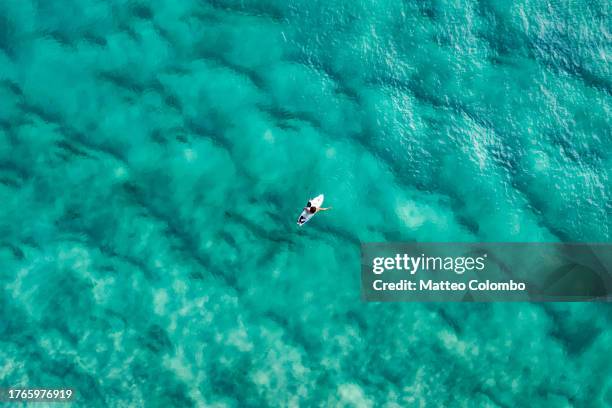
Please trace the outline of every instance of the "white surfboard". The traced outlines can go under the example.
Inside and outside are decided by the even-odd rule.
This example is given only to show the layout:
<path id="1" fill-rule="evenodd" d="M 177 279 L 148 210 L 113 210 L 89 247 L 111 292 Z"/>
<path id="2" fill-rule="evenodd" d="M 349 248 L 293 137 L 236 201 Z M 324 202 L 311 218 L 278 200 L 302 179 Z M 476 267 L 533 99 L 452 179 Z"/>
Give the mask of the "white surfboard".
<path id="1" fill-rule="evenodd" d="M 299 217 L 297 221 L 297 225 L 300 226 L 304 224 L 312 218 L 315 215 L 305 210 L 303 210 Z M 318 208 L 319 206 L 320 208 L 324 200 L 324 194 L 320 194 L 314 198 L 308 201 L 308 203 L 304 206 L 307 207 L 314 206 Z"/>

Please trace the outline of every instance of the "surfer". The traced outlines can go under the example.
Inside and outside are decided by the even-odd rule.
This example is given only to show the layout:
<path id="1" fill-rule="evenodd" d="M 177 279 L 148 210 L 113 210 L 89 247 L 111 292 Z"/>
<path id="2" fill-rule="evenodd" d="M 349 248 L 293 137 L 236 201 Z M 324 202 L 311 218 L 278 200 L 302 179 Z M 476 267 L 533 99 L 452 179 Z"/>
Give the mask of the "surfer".
<path id="1" fill-rule="evenodd" d="M 325 211 L 331 209 L 331 207 L 324 208 L 322 205 L 324 200 L 324 196 L 325 195 L 321 194 L 316 197 L 309 200 L 303 210 L 296 223 L 300 226 L 304 224 L 314 216 L 314 214 L 320 211 Z"/>
<path id="2" fill-rule="evenodd" d="M 333 207 L 322 208 L 324 207 L 318 207 L 311 205 L 311 204 L 310 200 L 305 208 L 304 206 L 304 211 L 305 211 L 311 214 L 314 214 L 319 211 L 325 211 L 330 209 Z"/>

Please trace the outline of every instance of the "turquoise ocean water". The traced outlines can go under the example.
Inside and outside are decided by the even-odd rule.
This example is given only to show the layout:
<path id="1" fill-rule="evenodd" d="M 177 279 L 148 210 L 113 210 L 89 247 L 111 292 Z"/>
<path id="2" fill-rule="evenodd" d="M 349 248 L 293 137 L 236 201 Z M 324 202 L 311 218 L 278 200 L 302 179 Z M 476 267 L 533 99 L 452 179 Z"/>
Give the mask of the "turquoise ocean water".
<path id="1" fill-rule="evenodd" d="M 533 241 L 610 242 L 612 231 L 612 117 L 612 8 L 609 1 L 411 1 L 389 0 L 82 1 L 2 0 L 0 8 L 0 386 L 75 387 L 80 407 L 160 406 L 263 407 L 267 406 L 444 407 L 606 407 L 612 405 L 612 308 L 603 304 L 364 304 L 359 295 L 359 242 L 377 241 Z M 332 208 L 299 230 L 294 223 L 306 199 L 322 192 Z"/>

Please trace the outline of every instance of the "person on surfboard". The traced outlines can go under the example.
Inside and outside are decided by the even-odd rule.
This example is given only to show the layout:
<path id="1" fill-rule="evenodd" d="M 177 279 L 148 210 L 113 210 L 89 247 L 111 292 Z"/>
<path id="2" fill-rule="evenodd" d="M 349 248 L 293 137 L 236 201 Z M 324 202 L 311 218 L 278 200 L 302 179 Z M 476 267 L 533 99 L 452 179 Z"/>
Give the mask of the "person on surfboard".
<path id="1" fill-rule="evenodd" d="M 311 214 L 314 214 L 319 211 L 325 211 L 330 209 L 333 207 L 322 208 L 324 207 L 318 207 L 312 206 L 310 201 L 309 200 L 306 207 L 303 209 Z"/>
<path id="2" fill-rule="evenodd" d="M 324 199 L 324 194 L 320 194 L 315 197 L 308 200 L 307 204 L 303 209 L 297 221 L 298 226 L 302 226 L 312 218 L 317 212 L 321 211 L 325 211 L 332 208 L 330 207 L 326 208 L 322 207 Z"/>

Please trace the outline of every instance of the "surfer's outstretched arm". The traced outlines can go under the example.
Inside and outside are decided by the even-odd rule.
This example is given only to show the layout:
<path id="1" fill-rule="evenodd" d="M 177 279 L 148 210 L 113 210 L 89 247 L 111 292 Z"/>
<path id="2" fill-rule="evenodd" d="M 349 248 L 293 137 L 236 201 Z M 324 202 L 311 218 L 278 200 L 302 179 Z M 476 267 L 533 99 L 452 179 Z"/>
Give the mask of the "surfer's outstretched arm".
<path id="1" fill-rule="evenodd" d="M 332 209 L 332 207 L 328 207 L 326 208 L 319 208 L 318 211 L 325 211 L 331 209 Z"/>

